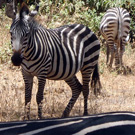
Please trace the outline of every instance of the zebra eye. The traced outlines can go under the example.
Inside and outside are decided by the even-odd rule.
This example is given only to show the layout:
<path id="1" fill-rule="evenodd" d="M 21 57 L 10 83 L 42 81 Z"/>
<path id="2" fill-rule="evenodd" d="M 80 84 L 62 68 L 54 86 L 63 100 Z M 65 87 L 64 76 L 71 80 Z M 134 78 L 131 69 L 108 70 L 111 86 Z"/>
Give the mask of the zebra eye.
<path id="1" fill-rule="evenodd" d="M 16 37 L 12 32 L 11 34 L 11 38 L 15 40 L 16 38 Z"/>
<path id="2" fill-rule="evenodd" d="M 13 39 L 14 35 L 13 37 L 14 34 L 13 31 L 10 31 L 10 34 Z"/>

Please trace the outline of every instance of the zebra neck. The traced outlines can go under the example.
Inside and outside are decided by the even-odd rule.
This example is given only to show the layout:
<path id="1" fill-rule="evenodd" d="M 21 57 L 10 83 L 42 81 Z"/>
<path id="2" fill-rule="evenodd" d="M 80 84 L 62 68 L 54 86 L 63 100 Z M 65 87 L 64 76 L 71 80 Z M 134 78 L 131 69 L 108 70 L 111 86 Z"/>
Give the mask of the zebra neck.
<path id="1" fill-rule="evenodd" d="M 25 59 L 33 61 L 39 58 L 43 57 L 43 53 L 41 52 L 46 52 L 46 47 L 43 43 L 43 42 L 39 36 L 39 34 L 37 30 L 32 30 L 28 40 L 28 44 L 24 52 L 24 57 Z"/>

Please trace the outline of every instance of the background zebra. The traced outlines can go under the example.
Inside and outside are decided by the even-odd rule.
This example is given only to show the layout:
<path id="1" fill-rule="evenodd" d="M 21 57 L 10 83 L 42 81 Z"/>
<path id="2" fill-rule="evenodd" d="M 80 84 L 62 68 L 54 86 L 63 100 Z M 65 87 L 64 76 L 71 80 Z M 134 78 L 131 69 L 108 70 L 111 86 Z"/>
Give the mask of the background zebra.
<path id="1" fill-rule="evenodd" d="M 35 21 L 33 17 L 37 12 L 35 11 L 30 12 L 27 6 L 23 3 L 22 7 L 18 16 L 17 14 L 15 19 L 14 19 L 10 29 L 13 54 L 11 59 L 14 65 L 22 67 L 22 72 L 25 84 L 25 108 L 26 116 L 29 120 L 30 107 L 31 95 L 33 82 L 33 78 L 35 75 L 38 79 L 38 90 L 36 98 L 38 106 L 38 117 L 41 118 L 42 114 L 42 108 L 43 92 L 46 80 L 46 79 L 60 80 L 64 80 L 71 87 L 72 91 L 72 97 L 69 102 L 62 116 L 67 117 L 81 92 L 83 92 L 84 100 L 84 115 L 88 115 L 87 108 L 87 102 L 89 91 L 89 84 L 91 75 L 92 73 L 92 78 L 91 85 L 94 89 L 95 93 L 99 92 L 101 87 L 98 70 L 98 62 L 100 47 L 100 43 L 95 35 L 90 29 L 85 26 L 78 24 L 68 25 L 64 26 L 54 29 L 47 29 L 42 26 Z M 82 84 L 80 83 L 75 75 L 80 69 L 82 76 Z"/>
<path id="2" fill-rule="evenodd" d="M 109 63 L 109 67 L 112 67 L 112 65 L 114 57 L 115 57 L 115 64 L 116 68 L 120 68 L 118 67 L 123 66 L 122 57 L 125 50 L 126 40 L 130 30 L 130 18 L 129 14 L 127 10 L 122 8 L 111 8 L 110 10 L 109 8 L 103 17 L 100 26 L 100 31 L 103 37 L 106 39 L 107 43 L 107 64 L 109 59 L 109 54 L 111 53 L 110 61 Z"/>
<path id="3" fill-rule="evenodd" d="M 29 135 L 76 135 L 86 135 L 84 134 L 91 135 L 135 135 L 135 113 L 129 112 L 114 112 L 112 113 L 100 114 L 96 115 L 84 116 L 80 117 L 76 117 L 60 119 L 56 119 L 36 120 L 29 121 L 15 122 L 8 122 L 0 123 L 0 134 L 3 135 Z"/>

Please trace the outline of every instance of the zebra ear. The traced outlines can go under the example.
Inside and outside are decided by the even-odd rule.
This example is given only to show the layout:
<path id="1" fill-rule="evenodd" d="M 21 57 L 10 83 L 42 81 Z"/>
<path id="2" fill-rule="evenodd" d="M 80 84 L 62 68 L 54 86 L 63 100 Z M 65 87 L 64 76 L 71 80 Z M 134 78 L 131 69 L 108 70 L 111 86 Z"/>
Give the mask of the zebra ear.
<path id="1" fill-rule="evenodd" d="M 28 6 L 23 2 L 21 6 L 20 13 L 20 18 L 24 18 L 29 15 L 29 11 L 30 13 Z"/>
<path id="2" fill-rule="evenodd" d="M 39 9 L 39 5 L 37 5 L 35 9 L 31 11 L 29 15 L 32 17 L 35 17 L 33 16 L 37 15 Z"/>

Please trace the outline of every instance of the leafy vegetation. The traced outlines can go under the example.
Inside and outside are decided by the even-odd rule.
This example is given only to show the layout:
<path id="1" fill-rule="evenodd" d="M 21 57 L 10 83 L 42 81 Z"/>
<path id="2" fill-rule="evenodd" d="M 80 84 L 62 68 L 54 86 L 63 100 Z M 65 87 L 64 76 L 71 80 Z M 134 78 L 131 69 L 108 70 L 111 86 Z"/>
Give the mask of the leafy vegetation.
<path id="1" fill-rule="evenodd" d="M 102 17 L 108 8 L 115 7 L 123 7 L 127 9 L 130 13 L 131 17 L 131 29 L 135 34 L 135 5 L 134 0 L 40 0 L 40 3 L 38 0 L 40 6 L 39 13 L 40 16 L 44 16 L 44 21 L 46 26 L 50 28 L 54 28 L 54 27 L 62 25 L 75 23 L 79 23 L 83 24 L 87 26 L 98 35 L 99 31 L 99 27 L 101 20 Z M 9 56 L 9 51 L 5 51 L 5 48 L 7 47 L 3 47 L 0 54 L 0 58 L 2 62 L 6 62 L 8 57 L 3 57 L 3 53 L 4 54 L 7 56 Z M 34 8 L 34 4 L 35 0 L 31 1 L 27 0 L 28 4 L 30 5 L 31 9 Z M 3 15 L 2 16 L 4 9 L 5 8 L 3 8 L 0 13 L 0 16 L 2 19 Z M 5 45 L 9 45 L 10 41 L 6 41 Z M 5 28 L 7 24 L 3 24 L 4 26 Z M 9 29 L 7 28 L 6 28 L 7 30 Z M 0 46 L 4 46 L 2 45 L 0 45 Z"/>
<path id="2" fill-rule="evenodd" d="M 51 24 L 51 23 L 54 24 L 54 22 L 61 22 L 66 24 L 69 23 L 81 23 L 91 28 L 94 32 L 98 32 L 98 30 L 100 23 L 102 17 L 108 8 L 115 7 L 123 7 L 127 9 L 130 12 L 132 20 L 131 24 L 131 28 L 135 27 L 134 26 L 135 18 L 135 4 L 133 0 L 93 0 L 55 0 L 57 1 L 51 0 L 41 0 L 40 5 L 40 14 L 43 14 L 47 16 L 49 20 L 48 23 Z"/>

